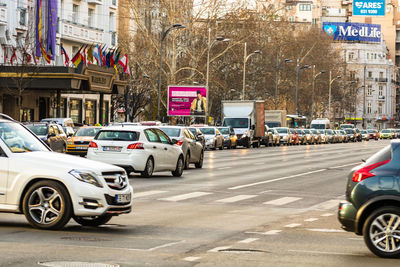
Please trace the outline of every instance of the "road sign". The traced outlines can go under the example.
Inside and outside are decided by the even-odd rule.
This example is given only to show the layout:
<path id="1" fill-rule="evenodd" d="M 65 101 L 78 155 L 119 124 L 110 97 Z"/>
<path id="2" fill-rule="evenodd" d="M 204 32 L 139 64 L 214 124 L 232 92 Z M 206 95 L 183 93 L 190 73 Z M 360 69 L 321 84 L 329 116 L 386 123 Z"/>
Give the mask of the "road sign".
<path id="1" fill-rule="evenodd" d="M 353 15 L 356 16 L 385 16 L 385 0 L 354 0 L 353 3 Z"/>

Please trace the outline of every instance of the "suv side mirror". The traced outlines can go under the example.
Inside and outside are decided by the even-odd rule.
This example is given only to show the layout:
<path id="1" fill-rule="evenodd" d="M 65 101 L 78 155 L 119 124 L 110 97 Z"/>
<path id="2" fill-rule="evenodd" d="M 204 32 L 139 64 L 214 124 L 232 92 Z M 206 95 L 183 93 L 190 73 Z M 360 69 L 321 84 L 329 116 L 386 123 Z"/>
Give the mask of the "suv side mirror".
<path id="1" fill-rule="evenodd" d="M 171 141 L 173 145 L 178 143 L 178 140 L 176 139 L 172 139 Z"/>

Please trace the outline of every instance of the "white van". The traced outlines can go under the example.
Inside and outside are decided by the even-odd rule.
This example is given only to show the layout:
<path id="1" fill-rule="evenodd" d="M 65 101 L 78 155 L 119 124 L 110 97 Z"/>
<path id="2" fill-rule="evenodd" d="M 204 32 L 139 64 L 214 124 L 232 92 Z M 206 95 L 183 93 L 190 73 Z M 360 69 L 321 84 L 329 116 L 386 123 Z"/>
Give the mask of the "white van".
<path id="1" fill-rule="evenodd" d="M 325 118 L 322 118 L 318 119 L 312 120 L 310 127 L 310 129 L 330 129 L 330 123 L 329 119 Z"/>

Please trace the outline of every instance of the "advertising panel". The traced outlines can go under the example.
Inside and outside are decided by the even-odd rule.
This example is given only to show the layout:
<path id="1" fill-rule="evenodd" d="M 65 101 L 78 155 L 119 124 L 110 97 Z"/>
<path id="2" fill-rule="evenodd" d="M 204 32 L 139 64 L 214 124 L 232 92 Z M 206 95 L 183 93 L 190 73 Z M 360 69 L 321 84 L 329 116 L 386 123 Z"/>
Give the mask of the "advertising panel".
<path id="1" fill-rule="evenodd" d="M 350 41 L 369 42 L 374 42 L 378 43 L 381 42 L 382 35 L 381 30 L 381 25 L 375 24 L 354 23 L 332 22 L 323 22 L 323 28 L 324 32 L 331 36 L 333 36 L 334 40 Z"/>
<path id="2" fill-rule="evenodd" d="M 203 86 L 168 86 L 168 116 L 197 116 L 204 117 L 206 113 L 207 107 L 207 88 Z"/>
<path id="3" fill-rule="evenodd" d="M 354 0 L 353 3 L 353 15 L 356 16 L 385 16 L 385 0 Z"/>

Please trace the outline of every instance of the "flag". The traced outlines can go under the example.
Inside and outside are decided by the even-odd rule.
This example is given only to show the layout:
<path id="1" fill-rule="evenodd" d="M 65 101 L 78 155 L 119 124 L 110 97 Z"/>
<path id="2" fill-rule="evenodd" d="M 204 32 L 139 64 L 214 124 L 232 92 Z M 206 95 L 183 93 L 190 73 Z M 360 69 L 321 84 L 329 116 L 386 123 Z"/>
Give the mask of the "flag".
<path id="1" fill-rule="evenodd" d="M 13 61 L 16 60 L 17 60 L 16 51 L 16 50 L 13 46 L 12 48 L 12 52 L 13 50 L 12 55 L 10 59 L 10 61 L 11 65 L 13 65 Z"/>
<path id="2" fill-rule="evenodd" d="M 81 47 L 74 56 L 71 60 L 71 61 L 75 66 L 76 67 L 81 63 L 82 59 L 81 51 L 83 47 L 82 45 Z"/>
<path id="3" fill-rule="evenodd" d="M 47 53 L 43 47 L 41 43 L 40 44 L 41 53 L 46 62 L 49 64 L 51 63 L 51 55 L 47 54 Z"/>
<path id="4" fill-rule="evenodd" d="M 106 46 L 104 46 L 101 52 L 103 53 L 101 53 L 102 59 L 101 57 L 102 61 L 102 66 L 106 66 L 106 53 L 107 49 Z"/>
<path id="5" fill-rule="evenodd" d="M 36 56 L 39 57 L 41 56 L 41 43 L 42 39 L 41 37 L 42 31 L 41 33 L 42 28 L 41 19 L 42 7 L 41 9 L 42 1 L 40 0 L 36 0 L 36 40 Z"/>
<path id="6" fill-rule="evenodd" d="M 93 64 L 94 62 L 93 47 L 93 45 L 91 45 L 88 50 L 87 53 L 87 58 L 89 62 L 89 63 Z"/>
<path id="7" fill-rule="evenodd" d="M 58 0 L 48 0 L 48 10 L 47 14 L 48 18 L 47 33 L 47 54 L 51 55 L 51 60 L 54 60 L 56 49 L 56 39 L 57 25 L 57 21 L 58 5 L 57 7 Z"/>
<path id="8" fill-rule="evenodd" d="M 86 51 L 87 45 L 86 45 L 83 50 L 82 60 L 85 66 L 87 66 L 87 62 Z"/>
<path id="9" fill-rule="evenodd" d="M 6 64 L 8 59 L 7 47 L 4 45 L 2 45 L 4 50 L 4 64 Z"/>
<path id="10" fill-rule="evenodd" d="M 117 64 L 114 65 L 115 73 L 118 74 Z"/>
<path id="11" fill-rule="evenodd" d="M 110 67 L 113 67 L 115 62 L 115 56 L 116 50 L 114 50 L 111 52 L 110 59 Z"/>
<path id="12" fill-rule="evenodd" d="M 120 57 L 121 51 L 118 51 L 118 53 L 115 58 L 115 64 L 118 64 Z"/>
<path id="13" fill-rule="evenodd" d="M 97 61 L 97 65 L 101 65 L 101 55 L 100 57 L 101 50 L 99 46 L 100 45 L 96 45 L 93 50 L 93 56 L 96 60 Z"/>
<path id="14" fill-rule="evenodd" d="M 131 73 L 130 75 L 130 70 L 128 64 L 128 57 L 126 53 L 118 62 L 123 68 L 124 69 L 124 73 L 128 74 L 130 77 Z"/>
<path id="15" fill-rule="evenodd" d="M 67 53 L 61 43 L 61 55 L 63 55 L 65 59 L 65 66 L 69 66 L 69 62 L 70 60 L 67 54 Z"/>
<path id="16" fill-rule="evenodd" d="M 110 63 L 111 57 L 111 51 L 109 51 L 106 56 L 106 65 L 107 67 L 111 67 L 111 61 Z"/>

